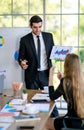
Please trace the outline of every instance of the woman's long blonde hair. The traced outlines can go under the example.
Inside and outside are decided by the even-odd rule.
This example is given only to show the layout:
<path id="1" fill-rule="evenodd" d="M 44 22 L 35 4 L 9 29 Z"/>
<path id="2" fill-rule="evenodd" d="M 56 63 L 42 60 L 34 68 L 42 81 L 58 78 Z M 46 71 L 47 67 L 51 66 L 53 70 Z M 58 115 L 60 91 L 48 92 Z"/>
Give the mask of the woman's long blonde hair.
<path id="1" fill-rule="evenodd" d="M 64 83 L 64 88 L 66 96 L 68 102 L 70 102 L 71 98 L 70 98 L 72 93 L 73 97 L 72 95 L 74 103 L 74 108 L 79 116 L 80 117 L 84 117 L 84 82 L 82 70 L 81 65 L 80 59 L 78 55 L 74 54 L 68 54 L 65 59 L 64 68 L 64 80 L 63 85 Z"/>

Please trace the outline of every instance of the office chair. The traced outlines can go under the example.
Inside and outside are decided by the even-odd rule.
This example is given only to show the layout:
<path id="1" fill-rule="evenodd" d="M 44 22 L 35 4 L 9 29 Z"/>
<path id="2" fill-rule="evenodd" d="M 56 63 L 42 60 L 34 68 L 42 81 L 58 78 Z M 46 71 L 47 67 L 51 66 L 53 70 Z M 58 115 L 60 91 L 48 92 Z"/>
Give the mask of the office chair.
<path id="1" fill-rule="evenodd" d="M 74 128 L 63 128 L 60 130 L 84 130 L 84 129 L 80 129 Z"/>
<path id="2" fill-rule="evenodd" d="M 68 116 L 63 119 L 63 123 L 64 127 L 60 130 L 84 130 L 84 123 L 83 125 L 84 121 L 84 118 L 70 117 L 68 117 Z"/>

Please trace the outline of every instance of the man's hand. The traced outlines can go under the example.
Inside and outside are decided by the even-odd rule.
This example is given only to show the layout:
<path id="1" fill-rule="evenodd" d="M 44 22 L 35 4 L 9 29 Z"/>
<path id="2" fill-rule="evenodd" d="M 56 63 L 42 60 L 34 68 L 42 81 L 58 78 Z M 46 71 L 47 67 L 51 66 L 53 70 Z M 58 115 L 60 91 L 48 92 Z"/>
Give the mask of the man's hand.
<path id="1" fill-rule="evenodd" d="M 22 62 L 21 60 L 21 66 L 24 70 L 28 68 L 28 61 L 27 60 L 23 60 Z"/>

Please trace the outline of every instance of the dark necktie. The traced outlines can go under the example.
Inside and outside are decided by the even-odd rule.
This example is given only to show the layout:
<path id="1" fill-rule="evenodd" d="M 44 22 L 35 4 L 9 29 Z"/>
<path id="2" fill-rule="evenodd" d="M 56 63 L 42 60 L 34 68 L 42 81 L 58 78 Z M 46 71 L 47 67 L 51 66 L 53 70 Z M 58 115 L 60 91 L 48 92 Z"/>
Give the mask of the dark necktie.
<path id="1" fill-rule="evenodd" d="M 37 52 L 38 64 L 38 70 L 40 67 L 40 58 L 41 52 L 40 54 L 41 50 L 40 45 L 40 40 L 38 35 L 37 37 Z"/>

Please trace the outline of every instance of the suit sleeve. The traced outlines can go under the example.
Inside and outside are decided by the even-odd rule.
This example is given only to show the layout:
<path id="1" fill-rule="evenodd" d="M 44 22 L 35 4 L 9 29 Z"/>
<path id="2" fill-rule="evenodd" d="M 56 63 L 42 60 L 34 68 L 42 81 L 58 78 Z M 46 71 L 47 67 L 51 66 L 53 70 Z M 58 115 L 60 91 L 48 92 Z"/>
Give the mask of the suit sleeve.
<path id="1" fill-rule="evenodd" d="M 20 43 L 19 50 L 19 52 L 18 61 L 20 65 L 21 61 L 25 59 L 25 46 L 23 38 L 21 38 Z"/>

